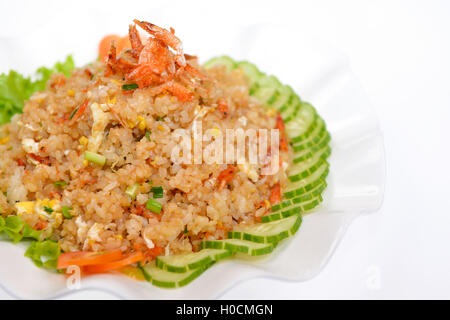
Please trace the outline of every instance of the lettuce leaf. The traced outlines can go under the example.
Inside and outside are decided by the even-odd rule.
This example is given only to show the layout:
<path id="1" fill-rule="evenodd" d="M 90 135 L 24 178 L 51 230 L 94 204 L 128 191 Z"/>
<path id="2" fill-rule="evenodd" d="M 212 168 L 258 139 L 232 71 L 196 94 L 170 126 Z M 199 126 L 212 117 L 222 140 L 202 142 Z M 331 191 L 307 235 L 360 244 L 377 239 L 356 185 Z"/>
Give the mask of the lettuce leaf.
<path id="1" fill-rule="evenodd" d="M 31 244 L 25 253 L 25 256 L 30 258 L 38 267 L 42 267 L 50 269 L 56 269 L 57 260 L 61 252 L 60 247 L 58 242 L 45 239 L 41 240 L 41 235 L 42 231 L 34 230 L 19 216 L 12 215 L 5 218 L 0 215 L 0 234 L 2 231 L 15 243 L 23 240 L 27 241 L 32 240 Z"/>
<path id="2" fill-rule="evenodd" d="M 34 241 L 26 251 L 25 256 L 30 258 L 38 267 L 43 267 L 51 269 L 56 269 L 57 263 L 58 258 L 61 252 L 60 250 L 59 243 L 51 240 L 46 240 L 41 242 Z"/>
<path id="3" fill-rule="evenodd" d="M 5 224 L 3 228 L 3 231 L 12 239 L 15 244 L 21 240 L 22 240 L 23 236 L 21 232 L 25 225 L 25 223 L 23 219 L 18 216 L 8 216 L 5 220 Z"/>
<path id="4" fill-rule="evenodd" d="M 23 238 L 29 239 L 33 239 L 37 241 L 40 241 L 40 239 L 42 231 L 40 230 L 35 230 L 31 228 L 27 223 L 24 227 L 22 232 Z"/>
<path id="5" fill-rule="evenodd" d="M 30 77 L 25 77 L 19 73 L 12 70 L 7 74 L 0 74 L 0 125 L 9 122 L 14 114 L 21 113 L 25 102 L 34 92 L 44 90 L 47 82 L 53 73 L 64 73 L 68 78 L 75 67 L 72 56 L 68 56 L 64 62 L 57 62 L 52 68 L 42 67 L 36 71 L 35 81 Z M 49 240 L 41 241 L 41 235 L 42 231 L 34 230 L 19 216 L 9 216 L 5 218 L 0 215 L 0 233 L 3 232 L 15 243 L 24 240 L 33 240 L 25 255 L 33 260 L 37 266 L 55 269 L 58 257 L 61 253 L 59 243 Z"/>
<path id="6" fill-rule="evenodd" d="M 24 101 L 28 99 L 34 92 L 44 90 L 46 83 L 53 73 L 63 73 L 69 77 L 75 66 L 72 56 L 69 55 L 64 62 L 57 62 L 52 68 L 42 67 L 36 71 L 36 80 L 33 80 L 29 77 L 25 77 L 19 73 L 12 70 L 7 74 L 0 74 L 0 125 L 9 122 L 12 116 L 17 113 L 21 113 L 24 105 Z"/>

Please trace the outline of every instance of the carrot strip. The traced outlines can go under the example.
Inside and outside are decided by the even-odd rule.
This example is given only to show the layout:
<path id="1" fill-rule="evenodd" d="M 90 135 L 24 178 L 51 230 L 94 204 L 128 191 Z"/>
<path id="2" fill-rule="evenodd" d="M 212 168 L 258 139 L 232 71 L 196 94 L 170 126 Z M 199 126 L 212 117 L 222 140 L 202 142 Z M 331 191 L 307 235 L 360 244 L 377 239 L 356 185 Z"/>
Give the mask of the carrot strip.
<path id="1" fill-rule="evenodd" d="M 282 118 L 280 113 L 277 114 L 276 125 L 276 130 L 277 128 L 280 132 L 280 149 L 286 152 L 288 151 L 288 144 L 285 132 L 285 127 L 284 122 Z"/>
<path id="2" fill-rule="evenodd" d="M 57 268 L 62 269 L 66 268 L 71 265 L 83 266 L 90 265 L 103 264 L 122 259 L 122 253 L 120 249 L 115 250 L 110 251 L 97 253 L 97 252 L 84 251 L 70 252 L 64 253 L 59 256 Z"/>
<path id="3" fill-rule="evenodd" d="M 281 190 L 280 183 L 277 183 L 272 187 L 270 195 L 269 200 L 272 205 L 279 203 L 281 200 Z"/>
<path id="4" fill-rule="evenodd" d="M 124 256 L 124 258 L 120 260 L 102 264 L 90 265 L 83 267 L 83 272 L 88 274 L 97 273 L 102 273 L 115 270 L 120 269 L 124 267 L 143 260 L 145 255 L 140 251 L 135 251 L 137 252 L 130 253 Z"/>

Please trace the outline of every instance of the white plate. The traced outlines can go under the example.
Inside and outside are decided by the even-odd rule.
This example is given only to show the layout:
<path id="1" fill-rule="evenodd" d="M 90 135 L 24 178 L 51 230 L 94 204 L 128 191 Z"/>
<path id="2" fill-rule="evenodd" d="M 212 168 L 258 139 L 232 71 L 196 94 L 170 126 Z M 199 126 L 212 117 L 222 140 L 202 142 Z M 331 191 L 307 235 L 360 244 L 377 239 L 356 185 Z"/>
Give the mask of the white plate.
<path id="1" fill-rule="evenodd" d="M 302 281 L 312 278 L 323 269 L 352 220 L 361 214 L 373 212 L 379 209 L 383 200 L 385 172 L 383 139 L 376 117 L 364 92 L 352 73 L 346 57 L 334 49 L 310 39 L 300 39 L 299 35 L 287 27 L 268 25 L 260 25 L 240 29 L 222 51 L 216 51 L 216 55 L 229 54 L 237 59 L 247 59 L 257 64 L 262 70 L 275 75 L 282 81 L 291 85 L 303 99 L 312 103 L 325 120 L 332 136 L 332 154 L 329 161 L 331 166 L 324 203 L 317 212 L 306 216 L 298 233 L 292 238 L 282 243 L 274 253 L 264 258 L 226 261 L 214 266 L 188 286 L 174 290 L 160 289 L 149 284 L 131 280 L 121 275 L 100 275 L 82 279 L 82 290 L 92 289 L 105 291 L 122 298 L 151 299 L 202 299 L 215 298 L 238 283 L 252 278 L 267 277 L 291 281 Z M 13 296 L 23 298 L 45 298 L 58 297 L 71 292 L 66 286 L 65 277 L 36 268 L 29 259 L 23 257 L 24 247 L 0 241 L 0 286 Z M 27 39 L 0 40 L 0 52 L 8 52 L 8 56 L 1 60 L 16 66 L 20 65 L 19 56 Z M 220 47 L 219 39 L 213 38 L 206 44 L 192 36 L 185 40 L 204 60 L 209 57 L 202 56 L 202 52 L 210 53 L 212 48 Z M 28 59 L 21 69 L 28 70 L 43 63 Z M 75 58 L 83 56 L 84 47 L 75 47 Z M 56 43 L 48 42 L 45 47 L 50 50 Z M 0 70 L 8 69 L 8 65 L 1 65 Z M 87 43 L 93 43 L 96 39 L 88 39 Z"/>

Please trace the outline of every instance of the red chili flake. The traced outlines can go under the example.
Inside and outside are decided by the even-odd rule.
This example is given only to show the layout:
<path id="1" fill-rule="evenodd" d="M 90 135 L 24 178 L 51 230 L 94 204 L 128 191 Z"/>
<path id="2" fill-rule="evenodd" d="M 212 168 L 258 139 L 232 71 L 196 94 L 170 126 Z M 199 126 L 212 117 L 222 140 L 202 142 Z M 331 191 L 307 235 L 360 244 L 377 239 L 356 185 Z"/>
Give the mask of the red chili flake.
<path id="1" fill-rule="evenodd" d="M 51 83 L 51 88 L 59 87 L 65 84 L 66 80 L 65 76 L 64 75 L 60 75 L 62 76 L 59 76 L 56 80 Z"/>
<path id="2" fill-rule="evenodd" d="M 69 119 L 69 116 L 67 115 L 65 115 L 63 116 L 55 122 L 58 124 L 62 124 L 63 123 Z"/>
<path id="3" fill-rule="evenodd" d="M 229 111 L 228 104 L 222 99 L 221 98 L 218 102 L 218 107 L 216 108 L 219 112 L 223 113 L 224 118 L 225 117 L 227 116 Z"/>
<path id="4" fill-rule="evenodd" d="M 18 166 L 21 166 L 26 167 L 26 163 L 21 159 L 18 158 L 16 159 L 15 160 Z"/>
<path id="5" fill-rule="evenodd" d="M 44 158 L 35 154 L 31 153 L 29 153 L 28 156 L 42 164 L 49 164 L 49 158 Z"/>
<path id="6" fill-rule="evenodd" d="M 87 107 L 89 100 L 90 99 L 86 99 L 80 106 L 75 109 L 69 118 L 70 120 L 74 121 L 80 118 L 84 113 Z"/>
<path id="7" fill-rule="evenodd" d="M 145 205 L 135 205 L 135 207 L 131 209 L 131 213 L 141 216 L 142 216 L 148 219 L 151 218 L 155 218 L 159 221 L 161 220 L 162 212 L 162 210 L 160 214 L 156 214 L 147 209 L 146 209 Z"/>
<path id="8" fill-rule="evenodd" d="M 38 230 L 42 230 L 47 227 L 48 223 L 47 221 L 40 221 L 38 222 L 37 222 L 33 228 L 33 229 Z"/>
<path id="9" fill-rule="evenodd" d="M 235 171 L 236 171 L 236 167 L 232 165 L 228 165 L 228 167 L 224 170 L 220 172 L 217 178 L 218 182 L 219 180 L 219 185 L 218 189 L 219 191 L 223 189 L 223 187 L 233 179 Z"/>

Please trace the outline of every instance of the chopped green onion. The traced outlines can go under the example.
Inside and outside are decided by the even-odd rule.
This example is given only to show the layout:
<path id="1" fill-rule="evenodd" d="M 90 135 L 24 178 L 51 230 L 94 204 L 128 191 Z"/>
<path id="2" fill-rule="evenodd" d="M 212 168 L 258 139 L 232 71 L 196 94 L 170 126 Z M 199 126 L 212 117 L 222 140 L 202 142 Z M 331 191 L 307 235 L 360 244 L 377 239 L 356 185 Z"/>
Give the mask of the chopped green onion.
<path id="1" fill-rule="evenodd" d="M 102 166 L 105 164 L 106 160 L 106 158 L 102 155 L 88 151 L 85 151 L 84 158 L 89 161 L 97 164 Z"/>
<path id="2" fill-rule="evenodd" d="M 183 233 L 183 234 L 187 234 L 189 232 L 187 228 L 187 226 L 185 226 Z"/>
<path id="3" fill-rule="evenodd" d="M 153 185 L 153 181 L 151 180 L 150 179 L 147 183 L 150 185 Z"/>
<path id="4" fill-rule="evenodd" d="M 68 185 L 69 184 L 65 181 L 58 181 L 53 183 L 54 187 L 59 188 L 63 187 L 64 186 Z"/>
<path id="5" fill-rule="evenodd" d="M 159 117 L 159 116 L 155 119 L 158 121 L 163 121 L 166 116 Z"/>
<path id="6" fill-rule="evenodd" d="M 139 86 L 137 84 L 133 83 L 134 84 L 126 84 L 122 85 L 122 90 L 127 91 L 134 90 L 138 88 Z"/>
<path id="7" fill-rule="evenodd" d="M 62 213 L 64 218 L 68 219 L 72 219 L 73 217 L 74 216 L 70 214 L 70 210 L 72 210 L 72 208 L 68 206 L 62 206 L 61 209 Z"/>
<path id="8" fill-rule="evenodd" d="M 53 212 L 53 209 L 49 207 L 45 206 L 44 207 L 44 211 L 45 211 L 50 214 L 51 213 Z"/>
<path id="9" fill-rule="evenodd" d="M 161 212 L 162 206 L 160 203 L 155 200 L 150 198 L 150 200 L 149 198 L 146 205 L 146 209 L 147 209 L 157 214 L 159 214 Z"/>
<path id="10" fill-rule="evenodd" d="M 145 137 L 146 137 L 148 141 L 151 141 L 151 136 L 150 138 L 151 132 L 147 130 L 145 133 Z"/>
<path id="11" fill-rule="evenodd" d="M 131 185 L 133 186 L 128 186 L 125 192 L 127 194 L 134 200 L 136 197 L 136 195 L 140 185 L 136 183 L 137 184 Z"/>
<path id="12" fill-rule="evenodd" d="M 153 198 L 163 198 L 163 189 L 160 185 L 159 187 L 153 187 L 152 186 L 151 191 L 153 194 Z"/>
<path id="13" fill-rule="evenodd" d="M 77 112 L 79 110 L 80 106 L 78 106 L 72 113 L 69 118 L 69 120 L 71 120 Z"/>
<path id="14" fill-rule="evenodd" d="M 71 207 L 67 206 L 62 206 L 61 210 L 62 210 L 63 217 L 67 219 L 72 219 L 73 217 L 74 216 L 70 214 L 70 212 L 72 209 Z"/>

